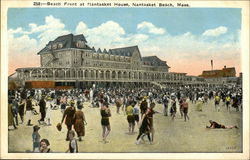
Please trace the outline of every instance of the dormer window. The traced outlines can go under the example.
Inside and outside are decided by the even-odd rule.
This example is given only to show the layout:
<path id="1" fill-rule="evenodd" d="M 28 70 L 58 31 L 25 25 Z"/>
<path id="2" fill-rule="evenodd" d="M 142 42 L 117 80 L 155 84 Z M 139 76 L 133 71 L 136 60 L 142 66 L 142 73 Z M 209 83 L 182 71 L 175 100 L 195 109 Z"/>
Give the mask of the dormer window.
<path id="1" fill-rule="evenodd" d="M 85 45 L 84 41 L 77 41 L 76 43 L 76 47 L 79 48 L 84 48 L 85 46 Z"/>
<path id="2" fill-rule="evenodd" d="M 63 47 L 63 44 L 61 43 L 59 43 L 58 46 L 59 49 Z"/>
<path id="3" fill-rule="evenodd" d="M 52 48 L 55 49 L 57 49 L 57 44 L 53 44 Z"/>

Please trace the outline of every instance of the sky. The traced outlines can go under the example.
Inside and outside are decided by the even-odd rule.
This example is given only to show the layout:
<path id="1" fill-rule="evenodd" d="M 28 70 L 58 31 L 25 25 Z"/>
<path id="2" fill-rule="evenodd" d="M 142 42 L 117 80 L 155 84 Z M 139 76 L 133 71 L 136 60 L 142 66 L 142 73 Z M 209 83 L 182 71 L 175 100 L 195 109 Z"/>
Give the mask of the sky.
<path id="1" fill-rule="evenodd" d="M 9 74 L 13 74 L 16 68 L 40 66 L 40 57 L 36 54 L 50 41 L 52 41 L 59 36 L 71 33 L 76 34 L 84 34 L 90 47 L 94 46 L 96 48 L 107 49 L 138 45 L 140 51 L 142 56 L 151 56 L 155 55 L 166 62 L 171 67 L 169 72 L 181 72 L 190 75 L 200 75 L 202 71 L 211 69 L 211 60 L 213 60 L 213 65 L 214 69 L 221 69 L 225 66 L 230 67 L 236 67 L 237 76 L 241 70 L 241 47 L 240 43 L 241 25 L 241 9 L 235 8 L 10 8 L 8 11 L 8 21 L 7 21 L 8 35 Z"/>

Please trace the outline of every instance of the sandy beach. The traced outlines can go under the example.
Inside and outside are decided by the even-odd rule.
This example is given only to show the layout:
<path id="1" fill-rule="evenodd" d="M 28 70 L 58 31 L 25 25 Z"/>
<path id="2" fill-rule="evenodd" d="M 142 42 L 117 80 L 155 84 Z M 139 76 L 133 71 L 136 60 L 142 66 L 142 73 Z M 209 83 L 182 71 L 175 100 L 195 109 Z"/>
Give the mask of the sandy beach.
<path id="1" fill-rule="evenodd" d="M 149 144 L 147 137 L 144 138 L 145 142 L 138 145 L 134 144 L 138 133 L 138 126 L 135 130 L 136 134 L 130 135 L 128 133 L 128 123 L 126 117 L 122 111 L 121 114 L 117 114 L 115 106 L 111 105 L 112 117 L 110 118 L 111 128 L 111 132 L 107 139 L 109 143 L 103 143 L 101 135 L 102 131 L 100 120 L 101 118 L 99 108 L 93 108 L 89 107 L 89 102 L 85 102 L 83 110 L 88 124 L 84 127 L 86 133 L 82 142 L 78 142 L 79 152 L 123 152 L 121 153 L 132 152 L 168 153 L 191 152 L 242 152 L 242 112 L 236 112 L 234 108 L 231 108 L 231 112 L 226 111 L 226 106 L 223 106 L 222 102 L 220 103 L 221 107 L 221 112 L 215 112 L 213 99 L 203 106 L 203 111 L 201 112 L 196 111 L 196 104 L 189 103 L 189 114 L 190 120 L 186 122 L 181 118 L 178 104 L 175 121 L 168 116 L 163 116 L 163 108 L 162 104 L 157 104 L 155 110 L 160 112 L 154 115 L 154 121 L 155 135 L 153 144 Z M 63 129 L 59 132 L 56 128 L 56 124 L 60 122 L 62 117 L 61 109 L 57 110 L 52 110 L 51 115 L 52 126 L 45 126 L 41 125 L 39 132 L 42 138 L 47 138 L 50 142 L 50 147 L 53 152 L 65 152 L 68 148 L 68 141 L 65 140 L 67 131 L 65 124 L 62 125 Z M 26 126 L 26 120 L 23 124 L 19 124 L 18 129 L 14 130 L 9 130 L 8 135 L 8 150 L 10 153 L 21 152 L 32 152 L 32 137 L 33 127 Z M 209 125 L 209 121 L 210 119 L 225 125 L 237 125 L 239 129 L 206 129 L 206 125 Z M 40 119 L 40 114 L 32 116 L 32 124 L 38 124 L 38 119 Z M 39 111 L 39 107 L 35 106 L 36 110 Z"/>

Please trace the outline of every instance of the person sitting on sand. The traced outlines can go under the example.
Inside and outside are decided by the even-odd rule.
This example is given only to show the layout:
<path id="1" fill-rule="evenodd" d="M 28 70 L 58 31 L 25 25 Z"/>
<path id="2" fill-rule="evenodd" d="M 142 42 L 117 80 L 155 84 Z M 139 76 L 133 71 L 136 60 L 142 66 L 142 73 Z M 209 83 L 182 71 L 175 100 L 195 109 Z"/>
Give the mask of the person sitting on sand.
<path id="1" fill-rule="evenodd" d="M 210 120 L 209 119 L 210 125 L 211 126 L 206 126 L 206 128 L 214 129 L 219 128 L 226 129 L 239 128 L 235 125 L 236 126 L 227 126 L 220 124 L 217 123 L 217 122 Z"/>

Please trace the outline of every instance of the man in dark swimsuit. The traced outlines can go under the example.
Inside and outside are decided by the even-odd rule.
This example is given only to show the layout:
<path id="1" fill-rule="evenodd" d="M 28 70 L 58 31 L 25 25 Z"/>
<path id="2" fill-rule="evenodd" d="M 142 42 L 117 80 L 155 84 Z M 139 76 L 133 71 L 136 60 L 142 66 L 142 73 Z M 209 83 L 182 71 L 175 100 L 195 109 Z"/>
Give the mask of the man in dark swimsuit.
<path id="1" fill-rule="evenodd" d="M 110 116 L 111 118 L 111 112 L 109 108 L 108 107 L 108 103 L 106 102 L 105 101 L 101 107 L 100 112 L 102 119 L 101 118 L 101 123 L 103 130 L 102 136 L 104 144 L 105 143 L 109 142 L 107 141 L 106 140 L 106 139 L 111 130 L 109 119 Z"/>
<path id="2" fill-rule="evenodd" d="M 46 115 L 46 103 L 44 99 L 45 95 L 42 95 L 42 97 L 39 103 L 40 108 L 41 118 L 42 119 L 38 120 L 39 124 L 43 124 L 44 123 L 44 119 Z"/>
<path id="3" fill-rule="evenodd" d="M 186 103 L 186 98 L 184 98 L 183 101 L 182 106 L 183 106 L 184 120 L 185 122 L 187 118 L 189 121 L 188 110 L 188 106 L 189 108 L 187 101 Z"/>
<path id="4" fill-rule="evenodd" d="M 28 120 L 27 126 L 31 126 L 34 124 L 31 124 L 32 110 L 33 109 L 32 104 L 32 98 L 33 97 L 29 96 L 26 102 L 26 116 Z"/>

